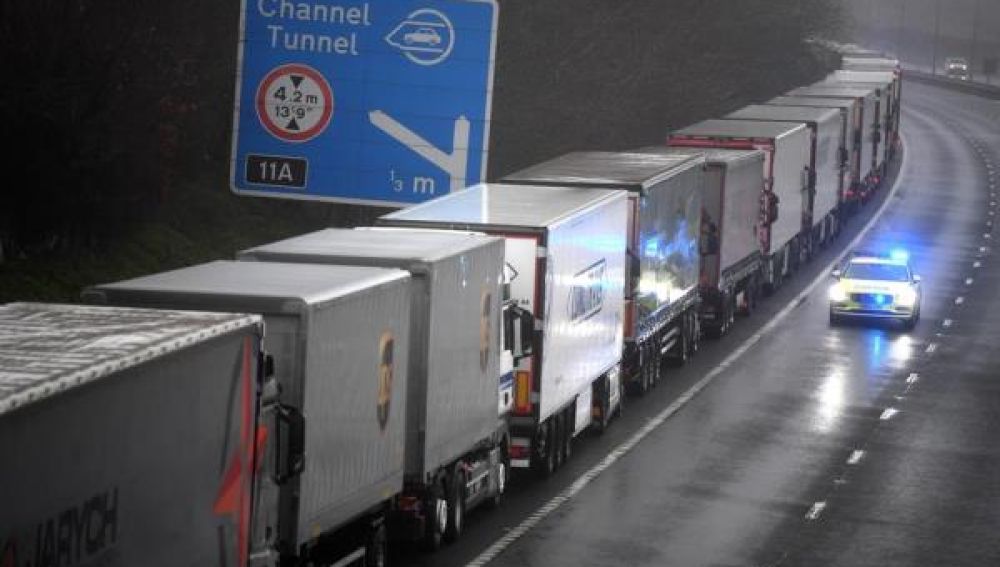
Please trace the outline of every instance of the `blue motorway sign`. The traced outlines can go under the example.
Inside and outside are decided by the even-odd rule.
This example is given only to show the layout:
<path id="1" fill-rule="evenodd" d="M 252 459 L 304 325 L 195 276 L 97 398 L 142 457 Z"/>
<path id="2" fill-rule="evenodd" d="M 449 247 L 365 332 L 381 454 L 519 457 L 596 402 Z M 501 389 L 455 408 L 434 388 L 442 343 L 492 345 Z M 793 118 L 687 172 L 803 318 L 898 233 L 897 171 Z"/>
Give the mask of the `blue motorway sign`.
<path id="1" fill-rule="evenodd" d="M 403 205 L 422 201 L 483 181 L 486 173 L 497 18 L 496 0 L 387 0 L 347 1 L 243 0 L 239 67 L 231 164 L 231 187 L 237 194 L 376 204 Z"/>

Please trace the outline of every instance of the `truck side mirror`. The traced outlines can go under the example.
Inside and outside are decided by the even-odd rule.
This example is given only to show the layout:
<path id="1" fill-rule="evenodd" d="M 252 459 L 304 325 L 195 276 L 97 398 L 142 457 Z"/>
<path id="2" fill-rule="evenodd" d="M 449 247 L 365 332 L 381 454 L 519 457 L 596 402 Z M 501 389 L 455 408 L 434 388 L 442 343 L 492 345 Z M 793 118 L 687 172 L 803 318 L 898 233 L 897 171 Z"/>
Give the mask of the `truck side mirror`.
<path id="1" fill-rule="evenodd" d="M 261 380 L 273 377 L 275 372 L 275 365 L 273 356 L 265 353 L 261 353 L 261 362 L 260 366 Z"/>
<path id="2" fill-rule="evenodd" d="M 638 287 L 641 273 L 641 261 L 639 257 L 631 251 L 627 251 L 627 256 L 629 264 L 629 278 L 630 276 L 629 288 L 627 292 L 628 295 L 634 295 Z"/>
<path id="3" fill-rule="evenodd" d="M 519 319 L 519 323 L 516 327 L 518 334 L 516 344 L 519 352 L 515 353 L 515 359 L 517 359 L 529 356 L 533 353 L 535 319 L 532 313 L 523 309 L 518 309 Z"/>
<path id="4" fill-rule="evenodd" d="M 515 363 L 519 360 L 532 354 L 534 341 L 534 316 L 530 312 L 510 303 L 503 309 L 503 338 L 504 342 L 503 349 L 511 351 Z"/>
<path id="5" fill-rule="evenodd" d="M 276 440 L 274 454 L 276 460 L 273 479 L 276 484 L 282 485 L 303 472 L 305 468 L 305 418 L 301 411 L 295 407 L 279 404 L 275 408 L 275 422 Z"/>
<path id="6" fill-rule="evenodd" d="M 700 252 L 701 256 L 710 256 L 718 254 L 719 250 L 719 239 L 716 231 L 702 232 L 702 238 L 700 242 Z"/>
<path id="7" fill-rule="evenodd" d="M 762 204 L 764 220 L 764 224 L 767 225 L 773 224 L 778 219 L 779 211 L 778 207 L 779 199 L 777 195 L 769 191 L 762 195 Z"/>

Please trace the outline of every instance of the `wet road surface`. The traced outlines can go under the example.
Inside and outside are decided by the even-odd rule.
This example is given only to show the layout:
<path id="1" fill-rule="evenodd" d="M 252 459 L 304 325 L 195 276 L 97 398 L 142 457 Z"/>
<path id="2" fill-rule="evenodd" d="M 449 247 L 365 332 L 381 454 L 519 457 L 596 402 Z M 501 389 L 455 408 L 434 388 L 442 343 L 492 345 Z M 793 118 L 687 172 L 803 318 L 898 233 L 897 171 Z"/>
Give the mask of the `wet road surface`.
<path id="1" fill-rule="evenodd" d="M 909 82 L 904 89 L 905 156 L 895 193 L 861 244 L 861 248 L 908 247 L 915 271 L 923 277 L 922 321 L 909 333 L 892 324 L 828 326 L 827 267 L 888 195 L 887 187 L 852 223 L 850 230 L 726 338 L 708 343 L 696 359 L 683 369 L 665 369 L 666 379 L 649 397 L 629 400 L 625 415 L 603 437 L 579 439 L 572 459 L 548 481 L 522 482 L 512 489 L 500 510 L 472 513 L 462 540 L 432 556 L 404 550 L 394 557 L 396 565 L 584 566 L 589 565 L 1000 565 L 1000 541 L 994 536 L 1000 523 L 1000 450 L 993 434 L 1000 426 L 1000 278 L 992 250 L 996 173 L 1000 175 L 1000 103 Z"/>

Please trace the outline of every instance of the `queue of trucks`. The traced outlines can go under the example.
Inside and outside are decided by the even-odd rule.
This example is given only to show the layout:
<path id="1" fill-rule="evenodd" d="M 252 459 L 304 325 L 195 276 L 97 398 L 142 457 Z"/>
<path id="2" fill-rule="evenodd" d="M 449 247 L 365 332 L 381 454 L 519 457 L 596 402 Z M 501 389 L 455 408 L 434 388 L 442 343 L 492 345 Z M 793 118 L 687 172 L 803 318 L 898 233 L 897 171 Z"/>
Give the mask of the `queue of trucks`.
<path id="1" fill-rule="evenodd" d="M 18 456 L 0 467 L 0 566 L 12 567 L 90 564 L 255 566 L 387 564 L 390 542 L 411 541 L 431 550 L 462 535 L 467 512 L 478 506 L 499 506 L 512 482 L 553 474 L 571 457 L 575 441 L 585 432 L 602 433 L 623 410 L 626 393 L 643 396 L 663 378 L 662 363 L 684 364 L 706 336 L 721 336 L 841 232 L 850 217 L 880 185 L 897 148 L 902 80 L 895 60 L 854 53 L 841 70 L 812 86 L 668 133 L 662 145 L 619 151 L 572 152 L 473 187 L 382 216 L 375 227 L 325 230 L 241 251 L 233 261 L 218 261 L 86 289 L 82 305 L 19 303 L 0 306 L 0 454 Z"/>

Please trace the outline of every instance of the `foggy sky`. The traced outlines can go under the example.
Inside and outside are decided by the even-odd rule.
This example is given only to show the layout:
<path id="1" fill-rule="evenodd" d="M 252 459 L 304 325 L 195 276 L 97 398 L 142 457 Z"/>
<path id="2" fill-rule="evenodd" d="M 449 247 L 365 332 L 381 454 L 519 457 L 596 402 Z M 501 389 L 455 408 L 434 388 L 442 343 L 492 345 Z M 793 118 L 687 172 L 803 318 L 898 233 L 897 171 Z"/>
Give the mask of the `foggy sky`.
<path id="1" fill-rule="evenodd" d="M 897 54 L 905 62 L 917 66 L 930 67 L 935 58 L 940 70 L 944 57 L 959 56 L 972 60 L 974 72 L 981 71 L 983 62 L 991 58 L 1000 59 L 1000 0 L 843 0 L 849 7 L 855 38 L 861 43 Z M 994 77 L 1000 81 L 1000 73 Z"/>

